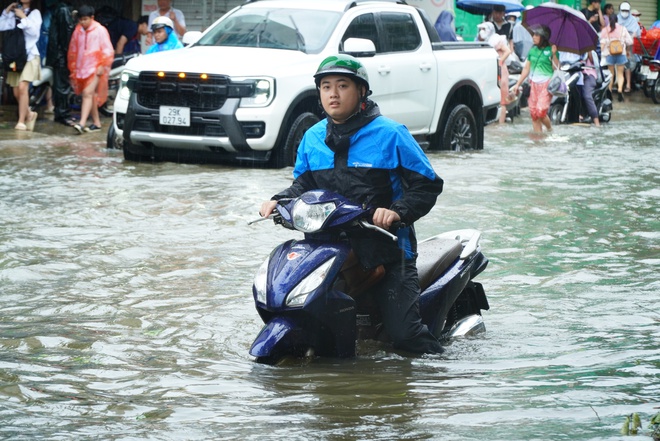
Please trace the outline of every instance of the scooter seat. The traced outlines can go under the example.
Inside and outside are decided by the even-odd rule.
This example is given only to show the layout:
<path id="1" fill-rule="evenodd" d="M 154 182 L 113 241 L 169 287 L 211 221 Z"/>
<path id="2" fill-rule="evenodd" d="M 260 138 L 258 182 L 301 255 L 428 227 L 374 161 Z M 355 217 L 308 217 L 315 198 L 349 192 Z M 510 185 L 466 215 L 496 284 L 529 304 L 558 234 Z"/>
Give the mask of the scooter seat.
<path id="1" fill-rule="evenodd" d="M 423 291 L 434 281 L 453 263 L 459 258 L 463 248 L 460 242 L 456 240 L 437 237 L 434 237 L 418 243 L 418 250 L 417 266 L 419 278 L 420 288 Z"/>

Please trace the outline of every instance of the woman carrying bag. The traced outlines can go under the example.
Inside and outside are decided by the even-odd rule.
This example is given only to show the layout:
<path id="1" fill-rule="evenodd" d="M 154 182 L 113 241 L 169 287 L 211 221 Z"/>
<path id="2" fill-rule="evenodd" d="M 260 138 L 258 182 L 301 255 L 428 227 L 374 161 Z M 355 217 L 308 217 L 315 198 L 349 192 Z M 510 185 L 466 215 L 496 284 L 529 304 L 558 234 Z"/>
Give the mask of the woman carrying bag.
<path id="1" fill-rule="evenodd" d="M 618 96 L 618 102 L 623 102 L 624 69 L 627 62 L 626 48 L 632 46 L 633 42 L 632 38 L 626 28 L 617 23 L 618 19 L 616 14 L 612 13 L 609 17 L 609 25 L 601 30 L 600 41 L 601 53 L 612 75 L 616 77 Z M 611 92 L 613 83 L 612 81 L 609 86 Z"/>
<path id="2" fill-rule="evenodd" d="M 557 56 L 557 47 L 549 43 L 550 33 L 550 29 L 546 26 L 542 25 L 534 29 L 532 38 L 534 44 L 529 52 L 519 79 L 512 89 L 518 94 L 522 82 L 529 76 L 530 78 L 530 95 L 528 101 L 534 132 L 538 133 L 542 133 L 544 125 L 548 131 L 552 130 L 551 122 L 547 114 L 551 103 L 552 96 L 548 90 L 548 86 L 553 75 L 554 71 L 554 66 L 558 66 L 559 62 Z"/>
<path id="3" fill-rule="evenodd" d="M 18 120 L 15 129 L 20 131 L 33 130 L 37 117 L 37 113 L 30 110 L 29 105 L 29 89 L 30 83 L 41 78 L 41 63 L 37 43 L 40 35 L 42 20 L 39 10 L 31 8 L 31 0 L 23 0 L 12 3 L 2 11 L 0 18 L 0 31 L 9 31 L 16 28 L 22 30 L 25 43 L 25 49 L 27 56 L 27 61 L 24 66 L 7 71 L 7 84 L 13 88 L 13 93 L 18 103 Z"/>

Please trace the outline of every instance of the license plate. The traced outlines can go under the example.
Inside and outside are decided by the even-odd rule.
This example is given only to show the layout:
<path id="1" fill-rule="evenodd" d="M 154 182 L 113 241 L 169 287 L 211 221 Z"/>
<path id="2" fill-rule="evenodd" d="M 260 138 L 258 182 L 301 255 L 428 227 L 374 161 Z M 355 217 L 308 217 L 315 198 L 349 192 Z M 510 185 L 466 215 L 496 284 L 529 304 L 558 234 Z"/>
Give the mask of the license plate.
<path id="1" fill-rule="evenodd" d="M 190 127 L 190 108 L 186 107 L 164 106 L 160 106 L 160 110 L 159 117 L 161 125 L 177 126 L 181 126 Z"/>
<path id="2" fill-rule="evenodd" d="M 643 65 L 642 65 L 640 69 L 640 73 L 643 75 L 648 75 L 650 74 L 650 70 L 649 66 Z"/>
<path id="3" fill-rule="evenodd" d="M 656 80 L 658 77 L 659 72 L 657 71 L 653 72 L 648 73 L 646 79 L 649 80 Z"/>

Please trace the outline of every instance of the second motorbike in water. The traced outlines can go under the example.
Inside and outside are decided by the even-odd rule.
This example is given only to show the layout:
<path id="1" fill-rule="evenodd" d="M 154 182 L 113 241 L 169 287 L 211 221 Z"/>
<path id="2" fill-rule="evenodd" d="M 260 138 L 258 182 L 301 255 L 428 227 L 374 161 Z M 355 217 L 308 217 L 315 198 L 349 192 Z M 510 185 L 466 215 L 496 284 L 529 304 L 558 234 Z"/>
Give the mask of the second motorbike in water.
<path id="1" fill-rule="evenodd" d="M 568 78 L 565 83 L 568 87 L 568 94 L 564 96 L 557 96 L 553 97 L 548 113 L 549 118 L 553 124 L 571 124 L 581 122 L 589 122 L 589 118 L 587 114 L 585 105 L 579 88 L 578 83 L 583 72 L 587 68 L 583 60 L 579 60 L 572 63 L 566 63 L 561 65 L 560 69 L 568 73 Z M 612 94 L 608 87 L 612 80 L 612 76 L 608 70 L 595 68 L 599 73 L 595 88 L 592 95 L 598 114 L 600 122 L 609 122 L 611 118 L 612 104 Z"/>
<path id="2" fill-rule="evenodd" d="M 385 274 L 382 265 L 372 270 L 364 270 L 350 247 L 349 236 L 368 229 L 377 231 L 396 241 L 397 236 L 370 223 L 373 210 L 353 204 L 342 196 L 327 191 L 317 190 L 304 193 L 298 198 L 279 201 L 272 217 L 276 224 L 305 233 L 305 239 L 286 241 L 274 249 L 258 270 L 253 287 L 255 306 L 265 324 L 251 346 L 250 353 L 258 362 L 274 364 L 287 357 L 309 357 L 314 356 L 351 357 L 356 355 L 356 340 L 387 340 L 374 299 L 374 288 Z M 417 263 L 421 292 L 419 304 L 422 321 L 436 337 L 442 340 L 486 331 L 480 310 L 490 309 L 483 287 L 472 280 L 486 268 L 488 260 L 482 253 L 479 243 L 481 233 L 476 230 L 457 230 L 437 235 L 418 243 Z"/>

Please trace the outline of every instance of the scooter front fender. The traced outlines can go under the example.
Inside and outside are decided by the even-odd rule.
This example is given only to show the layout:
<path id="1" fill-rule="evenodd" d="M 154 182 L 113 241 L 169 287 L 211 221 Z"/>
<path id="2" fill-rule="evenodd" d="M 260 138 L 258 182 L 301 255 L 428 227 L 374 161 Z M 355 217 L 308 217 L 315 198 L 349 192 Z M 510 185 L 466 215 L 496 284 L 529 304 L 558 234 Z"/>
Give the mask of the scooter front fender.
<path id="1" fill-rule="evenodd" d="M 262 329 L 254 341 L 250 349 L 250 355 L 257 357 L 273 357 L 291 353 L 293 349 L 302 345 L 303 336 L 302 329 L 295 324 L 291 319 L 284 317 L 273 317 Z"/>

